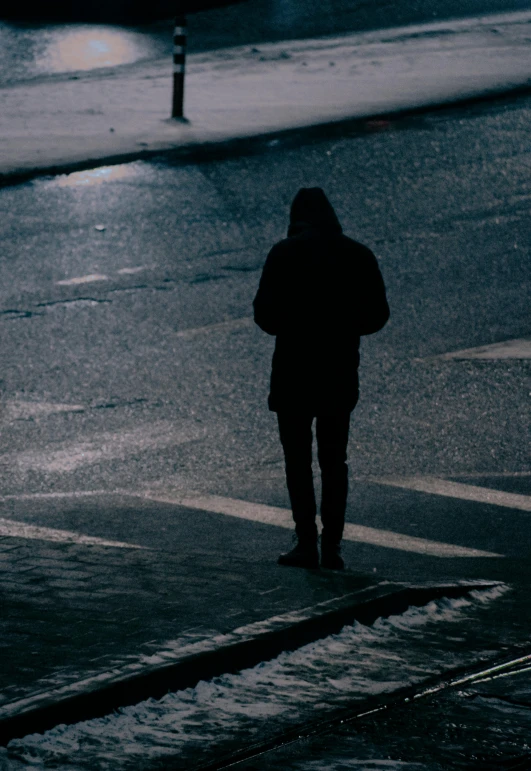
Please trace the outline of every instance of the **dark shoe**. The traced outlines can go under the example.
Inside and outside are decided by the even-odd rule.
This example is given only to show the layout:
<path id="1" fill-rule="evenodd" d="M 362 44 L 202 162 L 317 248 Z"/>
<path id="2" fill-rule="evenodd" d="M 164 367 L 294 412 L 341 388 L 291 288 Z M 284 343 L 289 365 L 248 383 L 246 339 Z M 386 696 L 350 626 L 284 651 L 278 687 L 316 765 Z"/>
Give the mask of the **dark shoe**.
<path id="1" fill-rule="evenodd" d="M 341 549 L 339 544 L 322 543 L 321 550 L 321 567 L 326 569 L 335 570 L 344 570 L 344 562 L 340 553 Z"/>
<path id="2" fill-rule="evenodd" d="M 278 561 L 279 565 L 297 567 L 311 569 L 317 569 L 319 566 L 319 554 L 316 542 L 304 542 L 298 541 L 297 545 L 290 551 L 279 556 Z"/>

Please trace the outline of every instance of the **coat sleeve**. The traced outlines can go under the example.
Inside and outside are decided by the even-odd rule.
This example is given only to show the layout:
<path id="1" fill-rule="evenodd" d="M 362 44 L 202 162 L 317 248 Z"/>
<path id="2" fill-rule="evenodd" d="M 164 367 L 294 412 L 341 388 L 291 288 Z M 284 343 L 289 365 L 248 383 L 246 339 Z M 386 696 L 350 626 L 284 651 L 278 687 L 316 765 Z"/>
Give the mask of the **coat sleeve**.
<path id="1" fill-rule="evenodd" d="M 282 302 L 281 294 L 282 288 L 279 272 L 279 252 L 276 246 L 271 249 L 268 255 L 264 266 L 257 293 L 253 303 L 255 323 L 269 335 L 277 335 L 281 324 Z"/>
<path id="2" fill-rule="evenodd" d="M 367 248 L 365 258 L 364 274 L 358 304 L 358 327 L 360 335 L 368 335 L 377 332 L 383 328 L 389 319 L 390 311 L 386 296 L 385 285 L 375 255 Z"/>

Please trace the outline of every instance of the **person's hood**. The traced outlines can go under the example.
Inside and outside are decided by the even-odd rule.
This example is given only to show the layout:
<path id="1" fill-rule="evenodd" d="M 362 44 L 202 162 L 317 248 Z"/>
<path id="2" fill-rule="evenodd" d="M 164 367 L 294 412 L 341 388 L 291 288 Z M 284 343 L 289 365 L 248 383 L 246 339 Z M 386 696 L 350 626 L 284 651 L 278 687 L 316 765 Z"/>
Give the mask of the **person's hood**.
<path id="1" fill-rule="evenodd" d="M 318 187 L 312 188 L 301 188 L 296 195 L 291 206 L 288 236 L 296 235 L 307 229 L 315 229 L 336 234 L 342 234 L 342 228 L 331 204 L 322 189 Z"/>

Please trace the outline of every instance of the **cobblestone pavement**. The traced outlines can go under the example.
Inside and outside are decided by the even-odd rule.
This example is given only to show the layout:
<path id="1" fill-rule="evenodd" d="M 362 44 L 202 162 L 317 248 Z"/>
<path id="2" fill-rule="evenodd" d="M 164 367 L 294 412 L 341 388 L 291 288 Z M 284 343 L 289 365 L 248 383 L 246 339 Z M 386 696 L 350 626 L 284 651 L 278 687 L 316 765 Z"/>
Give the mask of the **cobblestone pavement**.
<path id="1" fill-rule="evenodd" d="M 247 559 L 241 553 L 230 558 L 218 548 L 199 547 L 191 551 L 186 547 L 180 554 L 145 548 L 132 549 L 70 543 L 56 543 L 22 538 L 0 537 L 0 589 L 3 610 L 1 623 L 0 646 L 3 665 L 0 675 L 0 705 L 71 683 L 100 671 L 110 669 L 156 651 L 169 641 L 178 638 L 190 642 L 279 614 L 309 606 L 364 587 L 371 583 L 370 577 L 348 572 L 342 575 L 316 571 L 282 570 L 280 581 L 278 567 L 268 553 L 258 560 L 254 552 Z"/>

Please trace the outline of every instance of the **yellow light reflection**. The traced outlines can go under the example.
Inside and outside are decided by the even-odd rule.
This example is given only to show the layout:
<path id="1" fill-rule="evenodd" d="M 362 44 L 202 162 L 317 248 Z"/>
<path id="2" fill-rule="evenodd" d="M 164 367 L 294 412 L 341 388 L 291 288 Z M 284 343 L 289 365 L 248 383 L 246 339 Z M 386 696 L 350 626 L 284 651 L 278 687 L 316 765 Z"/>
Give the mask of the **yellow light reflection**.
<path id="1" fill-rule="evenodd" d="M 139 172 L 139 163 L 132 163 L 113 166 L 106 166 L 56 177 L 47 183 L 51 186 L 67 187 L 90 186 L 94 186 L 99 185 L 105 182 L 112 182 L 132 177 L 137 176 Z"/>
<path id="2" fill-rule="evenodd" d="M 118 29 L 102 27 L 86 27 L 81 29 L 69 30 L 58 30 L 56 35 L 51 35 L 45 54 L 40 64 L 42 69 L 47 72 L 63 72 L 79 70 L 87 70 L 130 63 L 139 59 L 145 52 L 139 43 L 138 36 Z"/>

